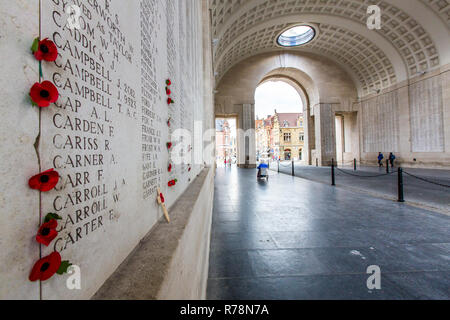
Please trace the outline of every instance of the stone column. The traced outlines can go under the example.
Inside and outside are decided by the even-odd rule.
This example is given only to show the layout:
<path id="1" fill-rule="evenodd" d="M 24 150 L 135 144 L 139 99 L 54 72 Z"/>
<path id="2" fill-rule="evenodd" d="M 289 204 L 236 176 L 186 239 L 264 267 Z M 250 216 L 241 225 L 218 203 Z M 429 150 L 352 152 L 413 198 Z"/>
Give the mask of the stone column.
<path id="1" fill-rule="evenodd" d="M 397 94 L 398 98 L 398 105 L 399 127 L 399 150 L 400 155 L 409 155 L 411 152 L 411 126 L 410 109 L 409 88 L 406 86 L 399 89 Z"/>
<path id="2" fill-rule="evenodd" d="M 444 160 L 449 157 L 450 151 L 450 75 L 449 68 L 450 70 L 450 65 L 447 65 L 441 76 L 442 83 L 443 105 L 443 112 L 444 134 L 444 144 L 445 156 Z"/>
<path id="3" fill-rule="evenodd" d="M 304 127 L 304 133 L 305 137 L 303 151 L 303 161 L 304 161 L 306 165 L 312 165 L 312 156 L 311 152 L 312 148 L 314 135 L 312 132 L 313 132 L 314 128 L 312 121 L 309 105 L 307 106 L 304 101 L 303 121 Z"/>
<path id="4" fill-rule="evenodd" d="M 241 111 L 242 109 L 241 116 L 239 119 L 238 134 L 238 146 L 239 152 L 238 156 L 239 158 L 238 163 L 239 167 L 244 168 L 256 168 L 256 148 L 255 125 L 255 115 L 254 104 L 242 104 Z"/>
<path id="5" fill-rule="evenodd" d="M 324 166 L 331 165 L 331 161 L 334 157 L 335 161 L 336 159 L 335 115 L 332 104 L 320 103 L 314 107 L 315 125 L 316 151 L 316 155 L 318 159 L 319 166 Z"/>

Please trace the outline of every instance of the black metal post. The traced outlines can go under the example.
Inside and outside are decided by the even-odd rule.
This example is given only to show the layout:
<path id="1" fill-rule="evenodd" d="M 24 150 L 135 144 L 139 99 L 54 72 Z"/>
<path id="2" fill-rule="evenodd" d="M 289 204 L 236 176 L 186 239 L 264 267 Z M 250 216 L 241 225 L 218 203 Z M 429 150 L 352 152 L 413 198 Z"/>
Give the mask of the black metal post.
<path id="1" fill-rule="evenodd" d="M 404 169 L 400 168 L 398 170 L 398 202 L 405 202 L 404 197 L 403 177 L 403 170 Z"/>
<path id="2" fill-rule="evenodd" d="M 294 160 L 293 161 L 292 159 L 292 176 L 296 176 L 295 175 Z"/>
<path id="3" fill-rule="evenodd" d="M 331 162 L 331 168 L 332 182 L 332 186 L 335 186 L 335 174 L 334 161 L 334 157 Z"/>
<path id="4" fill-rule="evenodd" d="M 316 158 L 316 167 L 318 167 L 318 158 Z"/>
<path id="5" fill-rule="evenodd" d="M 389 170 L 389 159 L 387 159 L 386 162 L 386 173 L 387 173 L 391 172 Z"/>
<path id="6" fill-rule="evenodd" d="M 357 171 L 357 161 L 358 160 L 354 159 L 354 171 Z"/>
<path id="7" fill-rule="evenodd" d="M 280 173 L 280 160 L 278 160 L 278 173 Z"/>

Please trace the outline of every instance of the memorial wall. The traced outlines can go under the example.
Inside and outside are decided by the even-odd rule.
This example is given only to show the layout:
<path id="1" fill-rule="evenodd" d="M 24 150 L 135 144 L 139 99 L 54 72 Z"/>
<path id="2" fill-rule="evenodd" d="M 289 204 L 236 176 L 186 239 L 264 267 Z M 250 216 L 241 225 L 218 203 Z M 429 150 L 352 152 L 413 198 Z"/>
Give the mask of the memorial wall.
<path id="1" fill-rule="evenodd" d="M 11 56 L 3 78 L 1 96 L 11 97 L 2 105 L 3 117 L 1 121 L 2 135 L 1 172 L 8 181 L 0 191 L 0 207 L 3 220 L 0 231 L 0 298 L 55 299 L 88 299 L 93 295 L 164 214 L 157 201 L 159 187 L 168 208 L 183 194 L 204 167 L 202 156 L 203 144 L 195 141 L 193 133 L 202 138 L 206 114 L 212 113 L 212 106 L 204 106 L 204 91 L 202 28 L 202 2 L 193 0 L 134 0 L 128 1 L 110 0 L 53 0 L 31 1 L 19 1 L 8 7 L 2 1 L 0 8 L 7 15 L 1 18 L 2 26 L 8 24 L 1 32 L 1 57 Z M 57 251 L 63 260 L 73 265 L 62 275 L 56 274 L 46 281 L 29 281 L 29 275 L 35 263 Z M 50 81 L 58 91 L 58 100 L 47 107 L 33 106 L 28 93 L 33 84 Z M 55 61 L 37 61 L 30 51 L 35 37 L 49 40 L 55 45 L 58 53 Z M 59 178 L 53 189 L 43 192 L 30 189 L 27 179 L 53 168 Z M 48 246 L 35 242 L 39 227 L 49 217 L 57 217 L 57 235 Z M 81 289 L 69 288 L 66 281 L 77 269 L 81 272 Z"/>

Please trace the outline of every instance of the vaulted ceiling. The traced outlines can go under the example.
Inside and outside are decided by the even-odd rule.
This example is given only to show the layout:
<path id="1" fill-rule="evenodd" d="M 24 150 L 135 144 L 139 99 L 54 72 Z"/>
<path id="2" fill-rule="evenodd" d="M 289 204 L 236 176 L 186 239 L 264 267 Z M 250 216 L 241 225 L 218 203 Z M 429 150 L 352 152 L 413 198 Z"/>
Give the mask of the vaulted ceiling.
<path id="1" fill-rule="evenodd" d="M 387 0 L 383 1 L 355 0 L 211 0 L 213 35 L 216 44 L 214 48 L 215 69 L 218 81 L 233 66 L 244 59 L 263 52 L 296 50 L 310 52 L 330 58 L 343 67 L 352 77 L 364 94 L 376 89 L 382 89 L 414 76 L 423 71 L 428 71 L 450 62 L 450 5 L 448 0 Z M 318 34 L 313 41 L 300 47 L 285 49 L 278 47 L 275 42 L 277 36 L 288 27 L 300 23 L 310 23 L 318 27 Z M 382 16 L 381 30 L 368 30 L 367 25 L 367 7 L 375 3 L 381 8 Z"/>

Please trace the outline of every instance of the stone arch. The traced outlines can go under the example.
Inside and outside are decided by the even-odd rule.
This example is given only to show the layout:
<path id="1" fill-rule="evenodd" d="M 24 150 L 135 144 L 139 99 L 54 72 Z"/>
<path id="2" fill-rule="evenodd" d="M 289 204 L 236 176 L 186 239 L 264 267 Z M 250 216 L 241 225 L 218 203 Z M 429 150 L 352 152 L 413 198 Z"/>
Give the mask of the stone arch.
<path id="1" fill-rule="evenodd" d="M 212 0 L 213 35 L 217 41 L 215 51 L 215 69 L 219 76 L 223 75 L 227 69 L 251 53 L 276 50 L 274 39 L 279 31 L 293 24 L 301 22 L 319 24 L 319 29 L 325 29 L 326 36 L 313 44 L 302 46 L 299 50 L 309 50 L 335 59 L 347 67 L 349 74 L 354 74 L 361 86 L 360 96 L 370 95 L 372 91 L 382 89 L 416 76 L 422 72 L 436 69 L 450 61 L 450 43 L 442 40 L 448 38 L 450 25 L 445 5 L 437 4 L 435 0 L 385 0 L 378 3 L 382 10 L 383 16 L 382 30 L 370 31 L 366 26 L 367 8 L 371 3 L 366 0 L 351 0 L 343 2 L 328 0 L 321 1 L 305 0 L 287 2 L 283 0 L 250 0 L 246 1 L 230 0 L 226 3 L 222 1 Z"/>
<path id="2" fill-rule="evenodd" d="M 315 130 L 314 121 L 310 118 L 311 110 L 311 106 L 318 102 L 318 91 L 314 84 L 313 80 L 308 75 L 302 71 L 294 68 L 279 68 L 270 72 L 263 78 L 255 89 L 264 83 L 271 81 L 281 81 L 286 83 L 295 89 L 299 95 L 303 105 L 303 109 L 302 112 L 304 117 L 305 141 L 303 157 L 307 164 L 312 164 L 311 153 L 311 149 L 315 149 Z"/>
<path id="3" fill-rule="evenodd" d="M 251 57 L 237 64 L 226 73 L 217 86 L 215 100 L 216 114 L 225 115 L 238 115 L 238 129 L 245 131 L 255 129 L 254 116 L 254 93 L 258 85 L 270 79 L 279 79 L 294 86 L 306 102 L 306 127 L 308 137 L 305 157 L 309 164 L 316 163 L 323 165 L 330 163 L 336 152 L 334 137 L 334 116 L 335 112 L 351 111 L 354 103 L 358 96 L 355 83 L 345 70 L 333 61 L 324 57 L 309 53 L 293 52 L 270 52 Z M 238 156 L 240 166 L 252 166 L 256 163 L 255 150 L 255 143 L 251 143 L 250 154 Z M 244 146 L 243 134 L 238 132 L 238 138 Z M 246 161 L 249 155 L 250 160 Z"/>

